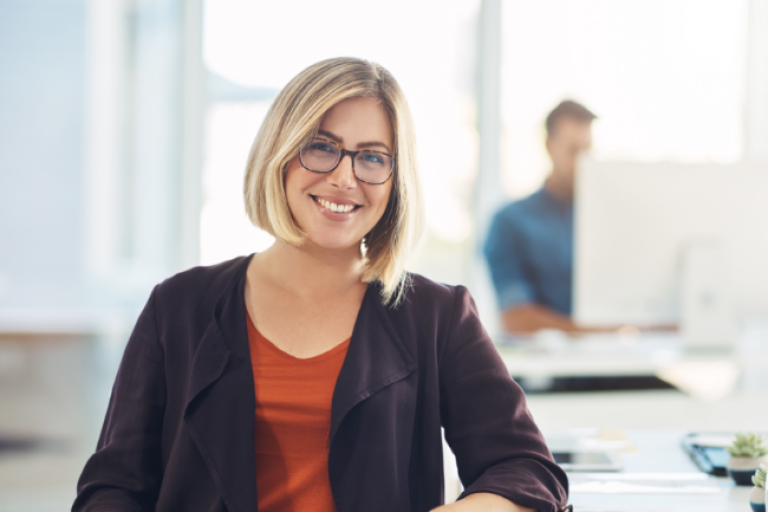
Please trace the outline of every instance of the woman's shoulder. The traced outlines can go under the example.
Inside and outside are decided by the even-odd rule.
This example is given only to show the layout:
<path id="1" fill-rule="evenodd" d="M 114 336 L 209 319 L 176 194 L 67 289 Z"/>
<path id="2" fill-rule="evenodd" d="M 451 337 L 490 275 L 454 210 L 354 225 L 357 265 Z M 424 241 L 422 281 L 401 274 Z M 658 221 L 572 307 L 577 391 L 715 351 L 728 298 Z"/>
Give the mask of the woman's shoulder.
<path id="1" fill-rule="evenodd" d="M 425 298 L 430 297 L 436 300 L 452 300 L 456 293 L 457 289 L 464 288 L 462 285 L 450 285 L 432 280 L 418 273 L 408 272 L 406 275 L 406 285 L 407 287 L 406 296 L 411 295 Z"/>
<path id="2" fill-rule="evenodd" d="M 467 288 L 462 285 L 452 285 L 436 282 L 422 275 L 408 272 L 404 285 L 406 287 L 402 302 L 395 308 L 403 310 L 403 312 L 429 316 L 441 316 L 450 314 L 466 300 L 471 298 Z"/>
<path id="3" fill-rule="evenodd" d="M 157 302 L 167 304 L 188 305 L 206 303 L 216 300 L 225 292 L 238 284 L 245 273 L 251 256 L 242 256 L 212 265 L 198 266 L 182 271 L 164 280 L 157 285 L 155 292 Z"/>
<path id="4" fill-rule="evenodd" d="M 407 277 L 407 288 L 400 304 L 388 308 L 389 317 L 403 339 L 416 343 L 436 343 L 442 347 L 455 332 L 476 334 L 482 330 L 473 299 L 465 286 L 440 283 L 418 274 L 409 273 Z M 443 349 L 438 348 L 438 353 Z"/>

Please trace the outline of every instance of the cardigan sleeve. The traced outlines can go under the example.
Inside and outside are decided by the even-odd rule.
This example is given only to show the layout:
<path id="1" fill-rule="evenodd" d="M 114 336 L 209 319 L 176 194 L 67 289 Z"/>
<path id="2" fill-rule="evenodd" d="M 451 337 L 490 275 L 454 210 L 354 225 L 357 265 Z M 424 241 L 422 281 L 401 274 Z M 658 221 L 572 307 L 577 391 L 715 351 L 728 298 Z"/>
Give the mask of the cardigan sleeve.
<path id="1" fill-rule="evenodd" d="M 106 416 L 96 451 L 87 462 L 78 482 L 78 493 L 72 511 L 135 511 L 154 510 L 162 478 L 161 447 L 161 432 L 166 396 L 166 389 L 163 352 L 159 342 L 155 314 L 156 287 L 137 321 L 127 344 L 112 391 Z"/>
<path id="2" fill-rule="evenodd" d="M 567 504 L 568 482 L 565 473 L 555 464 L 542 436 L 528 410 L 524 394 L 519 385 L 513 381 L 488 335 L 480 323 L 474 302 L 465 287 L 455 287 L 455 300 L 449 328 L 440 357 L 441 415 L 447 441 L 456 457 L 460 477 L 465 489 L 459 499 L 473 493 L 486 492 L 500 495 L 520 505 L 544 512 L 556 512 Z"/>

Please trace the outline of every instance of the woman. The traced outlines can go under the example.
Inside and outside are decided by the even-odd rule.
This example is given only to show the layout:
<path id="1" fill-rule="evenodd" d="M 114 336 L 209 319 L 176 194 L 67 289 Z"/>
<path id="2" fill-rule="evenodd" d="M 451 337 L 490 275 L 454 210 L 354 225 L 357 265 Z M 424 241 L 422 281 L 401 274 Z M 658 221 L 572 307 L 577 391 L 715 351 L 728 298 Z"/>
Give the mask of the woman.
<path id="1" fill-rule="evenodd" d="M 560 510 L 567 501 L 567 479 L 552 459 L 526 407 L 522 391 L 511 379 L 479 321 L 467 289 L 441 285 L 403 271 L 406 258 L 420 231 L 422 206 L 416 172 L 412 121 L 403 94 L 390 74 L 380 66 L 356 59 L 340 58 L 316 63 L 294 78 L 276 98 L 253 145 L 245 179 L 246 209 L 254 224 L 276 236 L 275 244 L 263 253 L 181 273 L 156 286 L 127 344 L 97 451 L 83 469 L 73 510 L 287 511 L 479 511 Z M 458 502 L 444 507 L 441 426 L 456 457 L 465 491 Z"/>

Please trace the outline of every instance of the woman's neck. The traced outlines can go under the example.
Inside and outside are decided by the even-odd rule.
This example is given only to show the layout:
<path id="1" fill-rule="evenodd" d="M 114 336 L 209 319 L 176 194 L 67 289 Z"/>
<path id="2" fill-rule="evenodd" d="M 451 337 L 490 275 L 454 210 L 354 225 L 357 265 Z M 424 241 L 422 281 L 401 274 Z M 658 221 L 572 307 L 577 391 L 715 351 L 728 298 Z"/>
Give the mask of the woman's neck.
<path id="1" fill-rule="evenodd" d="M 309 241 L 300 248 L 277 240 L 269 249 L 254 256 L 254 263 L 262 275 L 287 292 L 305 298 L 342 294 L 347 293 L 352 288 L 361 286 L 364 260 L 359 250 L 354 247 L 336 251 L 315 247 Z"/>

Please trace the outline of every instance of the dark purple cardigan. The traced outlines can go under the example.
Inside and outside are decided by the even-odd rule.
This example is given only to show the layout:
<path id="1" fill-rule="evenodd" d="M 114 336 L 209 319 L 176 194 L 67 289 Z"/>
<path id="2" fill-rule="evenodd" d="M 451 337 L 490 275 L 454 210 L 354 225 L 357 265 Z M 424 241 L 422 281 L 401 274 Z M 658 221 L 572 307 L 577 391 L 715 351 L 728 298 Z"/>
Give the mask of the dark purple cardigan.
<path id="1" fill-rule="evenodd" d="M 522 390 L 511 378 L 479 320 L 471 297 L 465 288 L 440 285 L 414 274 L 404 303 L 395 310 L 382 304 L 377 286 L 369 286 L 359 312 L 348 351 L 333 394 L 328 468 L 333 495 L 339 512 L 425 512 L 443 503 L 443 473 L 441 426 L 456 457 L 465 494 L 490 491 L 530 508 L 553 512 L 566 504 L 568 483 L 564 472 L 555 464 L 528 411 Z M 79 480 L 73 511 L 89 510 L 226 511 L 241 512 L 257 510 L 254 437 L 255 408 L 254 383 L 247 335 L 244 296 L 246 269 L 250 258 L 243 257 L 210 267 L 198 267 L 172 277 L 155 288 L 129 339 L 114 387 L 96 453 L 88 461 Z"/>

